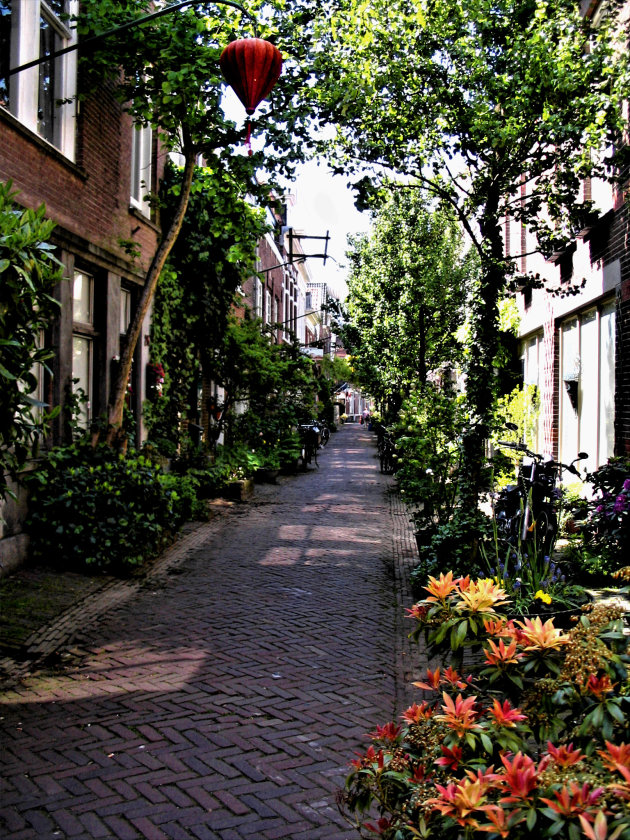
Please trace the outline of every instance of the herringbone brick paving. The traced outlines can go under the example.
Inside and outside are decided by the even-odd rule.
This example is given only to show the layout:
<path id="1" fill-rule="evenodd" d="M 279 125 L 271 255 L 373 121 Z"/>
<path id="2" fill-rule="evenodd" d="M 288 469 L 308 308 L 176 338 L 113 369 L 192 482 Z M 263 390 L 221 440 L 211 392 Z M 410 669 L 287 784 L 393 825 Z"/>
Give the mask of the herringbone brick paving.
<path id="1" fill-rule="evenodd" d="M 400 601 L 410 604 L 406 573 L 414 560 L 413 542 L 404 508 L 390 491 L 392 480 L 379 474 L 372 436 L 361 426 L 345 426 L 319 457 L 320 468 L 260 489 L 251 503 L 230 508 L 225 515 L 201 526 L 157 561 L 142 586 L 131 582 L 124 597 L 121 585 L 108 589 L 99 603 L 84 604 L 89 623 L 76 631 L 68 641 L 86 653 L 75 665 L 57 673 L 43 670 L 25 678 L 2 696 L 0 730 L 3 745 L 0 823 L 5 838 L 112 838 L 256 840 L 349 840 L 356 836 L 340 815 L 335 801 L 354 752 L 367 746 L 366 733 L 397 716 L 409 701 L 408 686 L 419 655 L 407 642 Z"/>

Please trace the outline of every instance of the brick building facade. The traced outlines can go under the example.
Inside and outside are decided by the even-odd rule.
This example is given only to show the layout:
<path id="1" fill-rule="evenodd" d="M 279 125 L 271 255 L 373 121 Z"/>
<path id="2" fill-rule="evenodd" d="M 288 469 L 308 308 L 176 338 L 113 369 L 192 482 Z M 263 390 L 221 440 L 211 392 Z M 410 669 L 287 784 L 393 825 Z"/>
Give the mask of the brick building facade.
<path id="1" fill-rule="evenodd" d="M 163 164 L 150 129 L 136 130 L 108 87 L 78 104 L 73 100 L 58 107 L 59 93 L 70 99 L 77 91 L 77 61 L 74 53 L 14 74 L 8 71 L 40 57 L 40 49 L 57 50 L 73 44 L 74 34 L 66 28 L 62 13 L 76 11 L 76 0 L 49 2 L 38 0 L 0 0 L 0 29 L 2 61 L 0 68 L 0 180 L 13 183 L 18 205 L 35 208 L 45 203 L 47 217 L 56 223 L 53 240 L 65 273 L 54 294 L 61 303 L 60 314 L 46 340 L 54 349 L 53 376 L 42 375 L 39 396 L 51 406 L 63 405 L 69 393 L 80 388 L 87 398 L 80 411 L 79 422 L 86 427 L 105 413 L 113 374 L 119 352 L 121 334 L 125 333 L 159 237 L 159 227 L 144 196 L 157 184 Z M 129 390 L 129 407 L 133 410 L 138 438 L 142 436 L 141 407 L 145 384 L 149 326 L 146 322 L 136 354 Z M 69 430 L 61 414 L 53 426 L 51 439 L 55 444 L 68 439 Z M 18 536 L 18 519 L 5 510 L 4 537 Z M 140 253 L 136 258 L 130 255 L 131 249 Z"/>

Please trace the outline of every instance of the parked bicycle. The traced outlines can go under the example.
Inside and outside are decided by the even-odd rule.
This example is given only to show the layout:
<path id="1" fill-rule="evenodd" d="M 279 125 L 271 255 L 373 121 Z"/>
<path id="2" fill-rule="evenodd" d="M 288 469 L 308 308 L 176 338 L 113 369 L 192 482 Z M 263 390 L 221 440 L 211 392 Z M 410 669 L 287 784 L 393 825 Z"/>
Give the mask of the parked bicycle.
<path id="1" fill-rule="evenodd" d="M 321 439 L 320 426 L 314 423 L 302 424 L 298 425 L 298 431 L 301 441 L 301 446 L 300 465 L 303 470 L 307 469 L 309 464 L 314 460 L 316 467 L 318 467 L 317 458 L 317 451 L 320 445 Z"/>
<path id="2" fill-rule="evenodd" d="M 388 474 L 395 472 L 397 464 L 396 453 L 396 448 L 394 439 L 390 431 L 385 426 L 380 426 L 377 443 L 380 465 L 380 472 Z"/>
<path id="3" fill-rule="evenodd" d="M 524 444 L 498 440 L 498 445 L 522 453 L 522 458 L 518 473 L 517 483 L 506 486 L 500 493 L 494 505 L 494 513 L 498 539 L 522 550 L 527 554 L 533 552 L 545 556 L 551 554 L 558 531 L 558 506 L 561 494 L 557 481 L 564 470 L 581 477 L 574 463 L 589 456 L 583 451 L 568 465 L 543 456 L 528 449 Z"/>

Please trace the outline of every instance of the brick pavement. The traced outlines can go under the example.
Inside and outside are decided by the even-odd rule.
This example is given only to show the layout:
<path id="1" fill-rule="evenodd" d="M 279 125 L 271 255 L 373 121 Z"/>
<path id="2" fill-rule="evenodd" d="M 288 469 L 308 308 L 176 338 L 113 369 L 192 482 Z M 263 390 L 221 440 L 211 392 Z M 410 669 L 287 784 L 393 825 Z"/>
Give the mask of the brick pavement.
<path id="1" fill-rule="evenodd" d="M 360 426 L 346 425 L 319 456 L 320 468 L 259 489 L 252 502 L 226 508 L 225 514 L 195 529 L 153 564 L 144 582 L 117 583 L 63 616 L 33 643 L 40 653 L 62 639 L 85 653 L 75 664 L 57 672 L 44 670 L 24 677 L 0 699 L 3 779 L 0 791 L 0 834 L 12 840 L 55 838 L 113 838 L 255 840 L 351 840 L 356 836 L 339 815 L 335 799 L 355 751 L 366 746 L 365 732 L 397 716 L 409 701 L 408 684 L 419 658 L 407 639 L 400 602 L 410 603 L 406 573 L 415 560 L 413 537 L 402 504 L 390 490 L 393 479 L 379 474 L 373 436 Z"/>

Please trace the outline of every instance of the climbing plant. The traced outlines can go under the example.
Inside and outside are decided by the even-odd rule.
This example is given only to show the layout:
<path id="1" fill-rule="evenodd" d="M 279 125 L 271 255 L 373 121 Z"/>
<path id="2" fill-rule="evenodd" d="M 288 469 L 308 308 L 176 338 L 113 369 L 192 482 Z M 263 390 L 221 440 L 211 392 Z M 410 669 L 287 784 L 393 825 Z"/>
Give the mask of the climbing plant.
<path id="1" fill-rule="evenodd" d="M 202 370 L 211 379 L 215 371 L 215 356 L 222 348 L 234 294 L 242 280 L 254 271 L 257 241 L 267 229 L 263 213 L 247 200 L 242 186 L 225 169 L 206 166 L 195 170 L 189 210 L 156 292 L 151 331 L 151 361 L 163 371 L 161 387 L 150 392 L 144 411 L 151 440 L 172 451 L 180 444 L 181 420 L 187 416 L 192 389 Z M 166 170 L 162 193 L 162 212 L 168 221 L 177 200 L 180 173 L 172 164 Z"/>
<path id="2" fill-rule="evenodd" d="M 41 206 L 36 210 L 22 208 L 16 202 L 16 194 L 10 183 L 0 183 L 0 499 L 9 493 L 8 478 L 15 478 L 39 442 L 51 414 L 46 415 L 44 404 L 35 397 L 38 383 L 54 351 L 45 342 L 46 332 L 58 310 L 58 303 L 52 296 L 54 286 L 61 279 L 61 269 L 50 240 L 55 225 L 45 218 L 45 206 Z"/>

